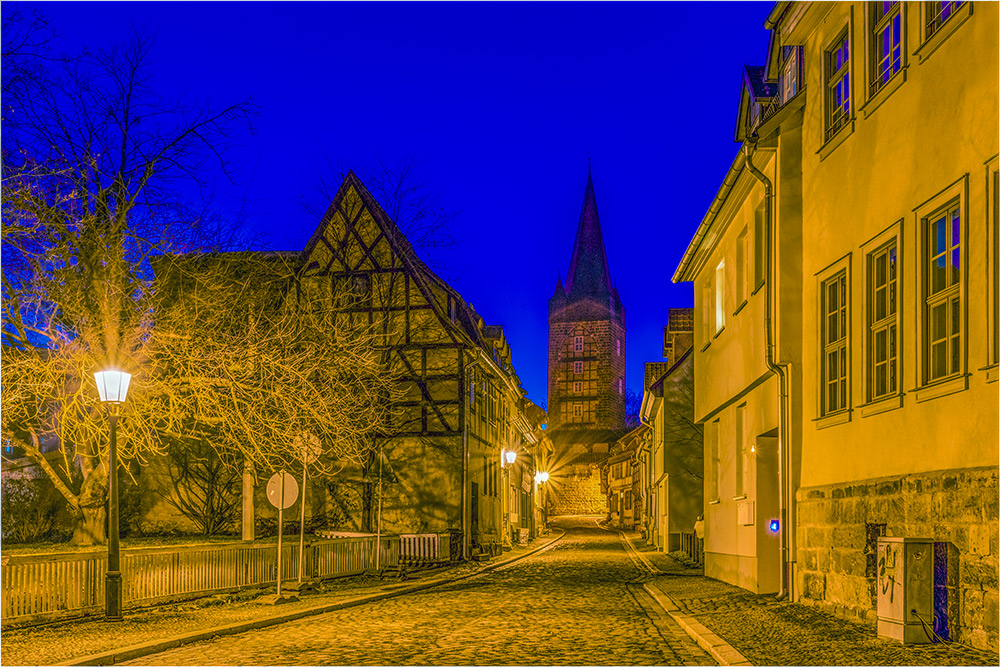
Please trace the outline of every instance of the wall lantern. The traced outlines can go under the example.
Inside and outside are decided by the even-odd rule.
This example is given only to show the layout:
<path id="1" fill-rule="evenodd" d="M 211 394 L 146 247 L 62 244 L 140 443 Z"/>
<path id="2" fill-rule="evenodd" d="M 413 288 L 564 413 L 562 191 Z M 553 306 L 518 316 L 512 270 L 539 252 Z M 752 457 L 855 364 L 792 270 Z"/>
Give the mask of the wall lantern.
<path id="1" fill-rule="evenodd" d="M 504 451 L 504 457 L 508 465 L 512 464 L 516 461 L 517 455 L 516 451 L 509 450 Z"/>

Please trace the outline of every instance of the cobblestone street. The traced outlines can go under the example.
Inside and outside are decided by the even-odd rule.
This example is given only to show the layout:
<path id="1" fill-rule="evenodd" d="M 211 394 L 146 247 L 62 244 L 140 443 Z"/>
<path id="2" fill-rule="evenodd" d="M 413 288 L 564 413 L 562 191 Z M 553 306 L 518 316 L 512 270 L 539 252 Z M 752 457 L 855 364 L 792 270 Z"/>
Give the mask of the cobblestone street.
<path id="1" fill-rule="evenodd" d="M 592 518 L 572 517 L 560 519 L 567 534 L 550 549 L 511 565 L 447 586 L 238 635 L 219 638 L 140 658 L 131 664 L 199 665 L 204 664 L 432 664 L 713 664 L 712 660 L 670 619 L 662 615 L 640 585 L 645 578 L 628 557 L 616 533 L 600 529 Z"/>

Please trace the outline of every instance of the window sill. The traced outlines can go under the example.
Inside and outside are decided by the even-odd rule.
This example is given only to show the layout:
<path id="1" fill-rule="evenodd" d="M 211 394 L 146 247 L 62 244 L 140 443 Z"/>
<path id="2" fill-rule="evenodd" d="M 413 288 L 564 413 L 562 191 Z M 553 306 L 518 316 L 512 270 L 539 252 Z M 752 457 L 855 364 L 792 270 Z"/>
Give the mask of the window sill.
<path id="1" fill-rule="evenodd" d="M 717 330 L 713 336 L 713 340 L 717 338 L 724 332 L 725 328 L 725 326 L 724 326 Z"/>
<path id="2" fill-rule="evenodd" d="M 721 500 L 720 499 L 716 499 L 714 500 L 708 501 L 707 505 L 717 505 L 721 504 Z"/>
<path id="3" fill-rule="evenodd" d="M 734 317 L 745 308 L 748 302 L 748 300 L 744 298 L 742 301 L 733 312 L 732 314 Z"/>
<path id="4" fill-rule="evenodd" d="M 703 347 L 701 348 L 701 352 L 704 352 L 709 348 L 711 344 L 711 340 L 709 340 L 709 341 L 705 343 Z"/>
<path id="5" fill-rule="evenodd" d="M 878 399 L 869 403 L 859 406 L 862 417 L 867 417 L 897 409 L 903 406 L 903 394 L 902 393 Z"/>
<path id="6" fill-rule="evenodd" d="M 963 24 L 969 19 L 973 11 L 971 2 L 966 2 L 956 10 L 950 18 L 913 53 L 917 58 L 918 65 L 925 61 Z"/>
<path id="7" fill-rule="evenodd" d="M 913 391 L 918 403 L 959 392 L 968 389 L 968 374 L 964 374 L 918 388 Z"/>
<path id="8" fill-rule="evenodd" d="M 833 137 L 826 141 L 817 152 L 822 162 L 854 132 L 855 120 L 853 119 L 839 130 Z"/>
<path id="9" fill-rule="evenodd" d="M 846 423 L 851 422 L 851 414 L 852 410 L 849 409 L 821 417 L 813 420 L 816 425 L 817 430 L 819 430 Z"/>
<path id="10" fill-rule="evenodd" d="M 860 109 L 865 119 L 870 118 L 879 107 L 906 81 L 907 69 L 908 65 L 904 65 L 896 74 L 875 93 L 871 95 L 869 99 Z"/>
<path id="11" fill-rule="evenodd" d="M 979 370 L 985 371 L 985 379 L 987 383 L 997 382 L 998 378 L 998 363 L 993 364 Z"/>
<path id="12" fill-rule="evenodd" d="M 762 280 L 756 284 L 751 294 L 751 296 L 756 295 L 764 286 L 766 281 Z"/>
<path id="13" fill-rule="evenodd" d="M 747 497 L 744 493 L 744 495 L 738 495 L 733 497 L 732 500 L 735 501 L 742 501 L 747 499 Z"/>

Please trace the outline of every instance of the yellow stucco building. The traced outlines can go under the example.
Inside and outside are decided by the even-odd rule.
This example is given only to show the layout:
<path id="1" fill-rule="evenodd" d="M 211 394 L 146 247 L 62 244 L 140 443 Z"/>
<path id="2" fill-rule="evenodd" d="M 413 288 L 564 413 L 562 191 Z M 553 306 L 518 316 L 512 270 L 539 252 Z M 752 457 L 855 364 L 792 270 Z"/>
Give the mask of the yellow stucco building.
<path id="1" fill-rule="evenodd" d="M 700 324 L 696 342 L 696 416 L 706 427 L 706 573 L 760 592 L 772 590 L 874 624 L 878 589 L 892 577 L 878 561 L 879 536 L 923 538 L 934 542 L 933 610 L 920 619 L 942 637 L 993 650 L 997 649 L 998 453 L 997 317 L 998 7 L 996 3 L 777 3 L 766 23 L 771 35 L 765 67 L 746 67 L 735 136 L 743 146 L 673 279 L 693 282 Z"/>

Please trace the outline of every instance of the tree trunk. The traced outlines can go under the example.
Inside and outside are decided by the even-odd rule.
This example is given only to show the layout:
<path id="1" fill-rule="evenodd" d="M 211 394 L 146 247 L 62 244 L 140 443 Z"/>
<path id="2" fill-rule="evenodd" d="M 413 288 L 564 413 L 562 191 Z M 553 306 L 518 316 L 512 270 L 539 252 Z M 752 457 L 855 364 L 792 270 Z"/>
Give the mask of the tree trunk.
<path id="1" fill-rule="evenodd" d="M 84 545 L 103 544 L 106 540 L 106 515 L 108 492 L 107 477 L 102 467 L 94 468 L 83 481 L 79 498 L 79 514 L 73 513 L 76 520 L 73 536 L 70 543 L 76 545 Z"/>

